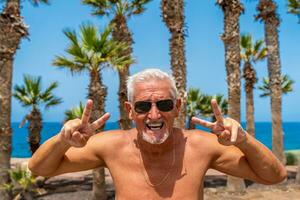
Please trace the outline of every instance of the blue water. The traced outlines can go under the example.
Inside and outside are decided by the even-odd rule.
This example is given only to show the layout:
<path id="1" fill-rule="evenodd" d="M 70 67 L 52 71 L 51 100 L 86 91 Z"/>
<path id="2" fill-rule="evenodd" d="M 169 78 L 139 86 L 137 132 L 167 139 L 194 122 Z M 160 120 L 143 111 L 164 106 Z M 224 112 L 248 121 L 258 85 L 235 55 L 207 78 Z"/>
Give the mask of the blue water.
<path id="1" fill-rule="evenodd" d="M 13 133 L 13 142 L 12 157 L 20 157 L 18 158 L 30 157 L 31 155 L 29 148 L 27 136 L 28 134 L 27 129 L 27 125 L 23 126 L 22 128 L 18 128 L 18 123 L 12 123 Z M 283 124 L 284 136 L 284 146 L 285 150 L 300 149 L 300 122 L 287 122 Z M 267 122 L 259 122 L 255 124 L 256 134 L 256 138 L 264 144 L 271 149 L 272 138 L 271 136 L 272 132 L 271 123 Z M 43 123 L 43 127 L 41 135 L 42 135 L 42 142 L 53 136 L 59 132 L 62 126 L 62 123 Z M 107 122 L 104 130 L 118 129 L 118 124 L 113 122 Z"/>

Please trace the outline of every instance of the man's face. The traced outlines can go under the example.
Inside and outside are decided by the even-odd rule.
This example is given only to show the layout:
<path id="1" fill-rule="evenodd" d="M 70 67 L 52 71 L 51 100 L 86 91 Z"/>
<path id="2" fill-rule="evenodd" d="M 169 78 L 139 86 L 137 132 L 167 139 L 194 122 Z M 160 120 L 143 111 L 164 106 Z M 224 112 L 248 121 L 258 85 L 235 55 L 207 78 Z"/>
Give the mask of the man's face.
<path id="1" fill-rule="evenodd" d="M 134 120 L 139 134 L 142 134 L 143 139 L 150 143 L 154 144 L 158 144 L 162 143 L 167 139 L 173 128 L 174 118 L 178 116 L 178 112 L 180 105 L 180 101 L 173 98 L 171 94 L 171 89 L 169 81 L 162 81 L 154 80 L 152 81 L 148 81 L 144 83 L 139 83 L 135 84 L 135 91 L 133 99 L 133 103 L 127 105 L 129 112 L 130 118 Z"/>

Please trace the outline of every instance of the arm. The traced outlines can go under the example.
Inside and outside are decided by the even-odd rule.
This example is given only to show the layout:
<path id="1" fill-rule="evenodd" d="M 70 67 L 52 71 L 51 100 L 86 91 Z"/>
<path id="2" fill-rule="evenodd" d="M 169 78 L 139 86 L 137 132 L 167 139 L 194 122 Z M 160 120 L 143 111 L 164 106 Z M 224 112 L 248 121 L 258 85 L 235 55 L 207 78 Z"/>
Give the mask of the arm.
<path id="1" fill-rule="evenodd" d="M 59 139 L 60 135 L 58 134 L 45 142 L 34 154 L 30 160 L 28 166 L 32 173 L 38 175 L 48 177 L 70 172 L 80 171 L 95 168 L 100 166 L 104 166 L 104 162 L 98 155 L 94 149 L 93 138 L 90 138 L 85 146 L 80 148 L 73 147 Z"/>
<path id="2" fill-rule="evenodd" d="M 242 151 L 246 158 L 250 166 L 253 170 L 257 176 L 258 176 L 262 179 L 270 183 L 278 183 L 282 181 L 287 177 L 287 173 L 285 168 L 283 164 L 279 161 L 271 151 L 261 143 L 254 138 L 250 135 L 246 133 L 246 140 L 240 144 L 236 144 L 237 147 Z"/>
<path id="3" fill-rule="evenodd" d="M 220 110 L 215 100 L 212 100 L 211 104 L 217 121 L 213 123 L 193 117 L 193 122 L 212 129 L 212 132 L 218 137 L 213 141 L 216 154 L 215 159 L 212 164 L 212 167 L 223 172 L 233 175 L 253 180 L 260 183 L 267 184 L 272 184 L 280 182 L 286 178 L 287 174 L 285 168 L 273 154 L 262 144 L 243 130 L 238 122 L 230 118 L 223 118 Z"/>
<path id="4" fill-rule="evenodd" d="M 94 138 L 100 137 L 99 135 L 91 137 L 98 128 L 102 126 L 109 117 L 109 113 L 104 115 L 93 123 L 88 122 L 93 103 L 89 100 L 85 108 L 82 119 L 71 120 L 65 123 L 61 132 L 47 141 L 37 150 L 29 161 L 29 168 L 35 175 L 52 176 L 63 173 L 90 169 L 99 166 L 104 165 L 104 161 L 99 157 L 99 153 L 95 150 L 100 148 L 96 143 Z"/>
<path id="5" fill-rule="evenodd" d="M 284 167 L 276 157 L 272 154 L 270 150 L 254 138 L 247 134 L 246 139 L 243 143 L 238 144 L 229 146 L 225 146 L 221 144 L 215 144 L 216 149 L 216 156 L 212 164 L 212 168 L 216 169 L 225 173 L 235 176 L 252 180 L 259 183 L 266 184 L 273 184 L 278 183 L 284 180 L 287 176 L 286 171 Z"/>

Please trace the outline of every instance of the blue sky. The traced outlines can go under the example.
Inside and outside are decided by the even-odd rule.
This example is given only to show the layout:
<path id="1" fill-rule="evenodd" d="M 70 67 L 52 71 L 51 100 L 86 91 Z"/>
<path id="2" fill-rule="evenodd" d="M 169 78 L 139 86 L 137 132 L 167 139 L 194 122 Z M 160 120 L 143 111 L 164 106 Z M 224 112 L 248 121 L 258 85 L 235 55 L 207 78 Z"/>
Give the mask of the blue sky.
<path id="1" fill-rule="evenodd" d="M 22 15 L 25 22 L 29 27 L 29 39 L 23 39 L 15 58 L 14 68 L 13 85 L 23 83 L 23 74 L 29 74 L 42 76 L 43 86 L 47 86 L 54 81 L 59 81 L 59 87 L 55 90 L 55 94 L 63 99 L 63 103 L 48 110 L 43 110 L 43 121 L 62 121 L 65 110 L 78 105 L 80 101 L 86 101 L 88 82 L 88 74 L 84 73 L 72 76 L 70 72 L 51 66 L 52 61 L 56 55 L 65 55 L 64 50 L 69 42 L 62 32 L 65 27 L 73 28 L 77 30 L 82 23 L 89 21 L 101 29 L 107 24 L 108 19 L 91 16 L 91 8 L 82 4 L 78 1 L 65 0 L 63 1 L 51 1 L 50 5 L 41 5 L 35 8 L 27 1 L 23 1 Z M 186 1 L 185 11 L 187 30 L 186 46 L 187 82 L 188 87 L 200 88 L 203 92 L 212 95 L 218 93 L 227 95 L 226 73 L 224 62 L 224 47 L 220 37 L 223 31 L 223 15 L 221 9 L 215 5 L 215 1 Z M 169 41 L 170 34 L 161 19 L 160 0 L 154 0 L 147 5 L 147 10 L 142 15 L 132 17 L 129 21 L 129 27 L 133 34 L 134 46 L 133 55 L 137 62 L 131 68 L 131 74 L 149 67 L 157 67 L 170 72 Z M 283 97 L 283 121 L 299 121 L 300 84 L 299 80 L 300 74 L 300 36 L 300 24 L 297 24 L 297 18 L 286 11 L 286 0 L 278 1 L 281 20 L 279 36 L 280 40 L 280 54 L 283 74 L 287 74 L 295 81 L 294 92 Z M 109 68 L 103 71 L 104 84 L 108 86 L 108 94 L 106 106 L 106 111 L 112 114 L 110 121 L 116 121 L 118 117 L 118 103 L 117 99 L 118 81 L 118 74 Z M 241 16 L 240 23 L 241 33 L 251 33 L 255 39 L 263 38 L 263 24 L 254 21 L 255 7 L 258 1 L 243 1 L 245 8 L 245 13 Z M 255 121 L 271 121 L 270 106 L 270 98 L 259 98 L 260 91 L 255 90 Z M 22 119 L 28 110 L 20 106 L 18 102 L 13 99 L 12 104 L 12 121 L 16 122 Z M 259 62 L 255 67 L 260 80 L 267 75 L 267 69 L 266 62 Z M 242 121 L 245 121 L 245 94 L 242 90 Z"/>

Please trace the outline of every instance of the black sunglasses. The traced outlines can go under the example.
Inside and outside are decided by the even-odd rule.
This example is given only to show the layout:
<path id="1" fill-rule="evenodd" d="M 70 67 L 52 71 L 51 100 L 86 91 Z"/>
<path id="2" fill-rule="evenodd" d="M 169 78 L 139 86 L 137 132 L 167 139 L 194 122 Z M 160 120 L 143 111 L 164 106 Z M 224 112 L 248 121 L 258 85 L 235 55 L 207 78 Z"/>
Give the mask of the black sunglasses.
<path id="1" fill-rule="evenodd" d="M 167 112 L 172 110 L 174 106 L 174 104 L 173 100 L 169 99 L 164 99 L 166 100 L 162 100 L 155 102 L 156 106 L 158 110 L 163 112 Z M 139 101 L 134 104 L 134 108 L 135 112 L 140 113 L 146 113 L 150 111 L 152 106 L 152 102 L 148 101 Z"/>

